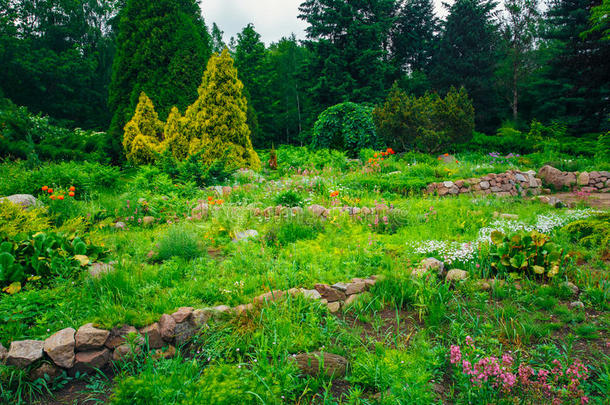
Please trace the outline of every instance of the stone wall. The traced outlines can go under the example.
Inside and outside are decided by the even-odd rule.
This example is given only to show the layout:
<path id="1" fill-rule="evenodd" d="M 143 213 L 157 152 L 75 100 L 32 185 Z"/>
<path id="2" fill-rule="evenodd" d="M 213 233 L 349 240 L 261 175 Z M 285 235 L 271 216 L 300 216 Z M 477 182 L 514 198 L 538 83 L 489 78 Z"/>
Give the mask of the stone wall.
<path id="1" fill-rule="evenodd" d="M 553 188 L 558 191 L 567 189 L 571 190 L 577 188 L 585 192 L 610 192 L 610 172 L 606 171 L 578 172 L 563 172 L 551 166 L 547 165 L 541 168 L 538 173 L 538 177 L 542 180 L 545 185 Z"/>
<path id="2" fill-rule="evenodd" d="M 489 174 L 480 178 L 471 178 L 463 180 L 453 181 L 447 181 L 429 184 L 425 193 L 442 196 L 472 193 L 481 195 L 494 194 L 498 196 L 537 195 L 542 193 L 542 181 L 535 177 L 535 171 L 523 172 L 511 170 L 504 173 L 496 174 Z"/>

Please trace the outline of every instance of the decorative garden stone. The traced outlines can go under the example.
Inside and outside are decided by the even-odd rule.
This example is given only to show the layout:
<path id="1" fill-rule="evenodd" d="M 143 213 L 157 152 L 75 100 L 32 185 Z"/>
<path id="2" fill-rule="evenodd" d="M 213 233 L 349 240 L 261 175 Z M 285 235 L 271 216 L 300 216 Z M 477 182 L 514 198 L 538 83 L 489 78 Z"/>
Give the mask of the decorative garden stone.
<path id="1" fill-rule="evenodd" d="M 9 196 L 0 198 L 0 203 L 4 201 L 8 201 L 23 208 L 27 208 L 40 205 L 39 201 L 33 195 L 25 194 L 17 194 Z"/>
<path id="2" fill-rule="evenodd" d="M 44 341 L 44 351 L 53 361 L 56 365 L 65 368 L 70 368 L 73 366 L 75 358 L 75 336 L 76 330 L 72 328 L 66 328 L 52 335 Z"/>
<path id="3" fill-rule="evenodd" d="M 21 341 L 13 341 L 10 345 L 6 360 L 7 364 L 22 368 L 24 368 L 35 362 L 43 357 L 43 352 L 44 342 L 35 340 L 25 340 Z"/>
<path id="4" fill-rule="evenodd" d="M 161 336 L 160 328 L 158 323 L 154 323 L 154 324 L 141 328 L 139 332 L 148 343 L 148 348 L 155 349 L 160 348 L 164 346 L 164 342 Z"/>
<path id="5" fill-rule="evenodd" d="M 104 345 L 109 349 L 113 349 L 125 343 L 126 343 L 126 339 L 129 334 L 138 334 L 138 332 L 133 326 L 125 325 L 119 328 L 117 326 L 110 331 L 110 336 Z"/>
<path id="6" fill-rule="evenodd" d="M 107 340 L 110 335 L 109 331 L 100 329 L 93 327 L 93 323 L 89 323 L 82 326 L 77 330 L 75 338 L 76 349 L 79 351 L 85 351 L 102 348 L 105 344 Z"/>
<path id="7" fill-rule="evenodd" d="M 189 320 L 192 315 L 193 311 L 193 307 L 181 307 L 175 312 L 171 315 L 177 323 L 185 322 L 185 321 Z"/>
<path id="8" fill-rule="evenodd" d="M 94 370 L 103 368 L 108 362 L 111 356 L 110 350 L 106 348 L 105 349 L 80 352 L 76 353 L 74 365 L 73 370 L 81 372 Z"/>
<path id="9" fill-rule="evenodd" d="M 345 293 L 339 290 L 335 289 L 330 286 L 326 284 L 315 284 L 315 288 L 321 296 L 323 298 L 327 300 L 328 302 L 341 301 L 345 300 L 346 296 Z"/>
<path id="10" fill-rule="evenodd" d="M 36 368 L 30 373 L 30 377 L 32 380 L 43 379 L 45 378 L 45 375 L 52 379 L 56 378 L 60 373 L 60 369 L 54 365 L 46 362 L 43 362 L 40 366 Z"/>
<path id="11" fill-rule="evenodd" d="M 468 274 L 466 271 L 459 269 L 451 269 L 453 270 L 449 270 L 446 276 L 446 281 L 448 282 L 465 280 L 468 276 Z"/>
<path id="12" fill-rule="evenodd" d="M 175 329 L 176 323 L 173 317 L 164 313 L 160 318 L 159 323 L 160 333 L 162 337 L 166 341 L 170 341 L 174 338 L 175 334 Z"/>

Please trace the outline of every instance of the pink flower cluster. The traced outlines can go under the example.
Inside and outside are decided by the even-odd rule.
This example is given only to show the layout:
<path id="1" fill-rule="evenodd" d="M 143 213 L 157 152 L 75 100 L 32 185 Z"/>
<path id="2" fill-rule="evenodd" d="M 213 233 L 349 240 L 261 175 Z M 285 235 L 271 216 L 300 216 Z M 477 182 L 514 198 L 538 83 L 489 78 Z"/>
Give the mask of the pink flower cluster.
<path id="1" fill-rule="evenodd" d="M 455 366 L 473 387 L 490 389 L 500 396 L 526 395 L 538 399 L 543 399 L 555 405 L 576 400 L 581 404 L 587 404 L 589 400 L 585 393 L 582 383 L 589 378 L 589 372 L 586 366 L 578 359 L 571 364 L 564 368 L 559 360 L 553 360 L 554 369 L 549 370 L 542 368 L 536 368 L 523 364 L 516 365 L 514 359 L 510 353 L 503 353 L 500 359 L 493 356 L 476 357 L 474 341 L 469 335 L 465 340 L 464 353 L 459 345 L 451 345 L 449 353 L 450 363 Z"/>

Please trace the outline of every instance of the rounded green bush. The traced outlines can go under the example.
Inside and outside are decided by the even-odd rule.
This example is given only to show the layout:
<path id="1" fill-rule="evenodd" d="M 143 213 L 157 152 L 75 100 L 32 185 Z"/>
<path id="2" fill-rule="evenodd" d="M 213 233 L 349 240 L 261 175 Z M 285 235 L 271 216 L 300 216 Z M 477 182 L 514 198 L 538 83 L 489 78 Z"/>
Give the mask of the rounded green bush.
<path id="1" fill-rule="evenodd" d="M 321 113 L 314 126 L 312 138 L 312 146 L 315 148 L 328 148 L 340 150 L 345 150 L 352 156 L 357 156 L 360 149 L 367 148 L 377 149 L 381 147 L 379 139 L 377 135 L 372 115 L 373 108 L 350 102 L 345 102 L 331 107 Z"/>

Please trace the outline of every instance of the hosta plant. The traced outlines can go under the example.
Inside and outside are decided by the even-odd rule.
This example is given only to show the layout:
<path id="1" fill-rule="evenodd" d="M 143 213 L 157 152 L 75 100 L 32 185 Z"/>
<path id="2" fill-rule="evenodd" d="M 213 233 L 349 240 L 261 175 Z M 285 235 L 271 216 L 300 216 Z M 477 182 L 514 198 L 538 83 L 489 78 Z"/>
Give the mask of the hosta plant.
<path id="1" fill-rule="evenodd" d="M 513 273 L 525 275 L 532 275 L 536 277 L 546 277 L 551 278 L 558 274 L 565 258 L 562 250 L 555 244 L 550 239 L 548 235 L 533 230 L 529 232 L 521 231 L 508 235 L 498 231 L 492 232 L 490 252 L 492 264 L 492 268 L 498 272 L 509 273 Z"/>

